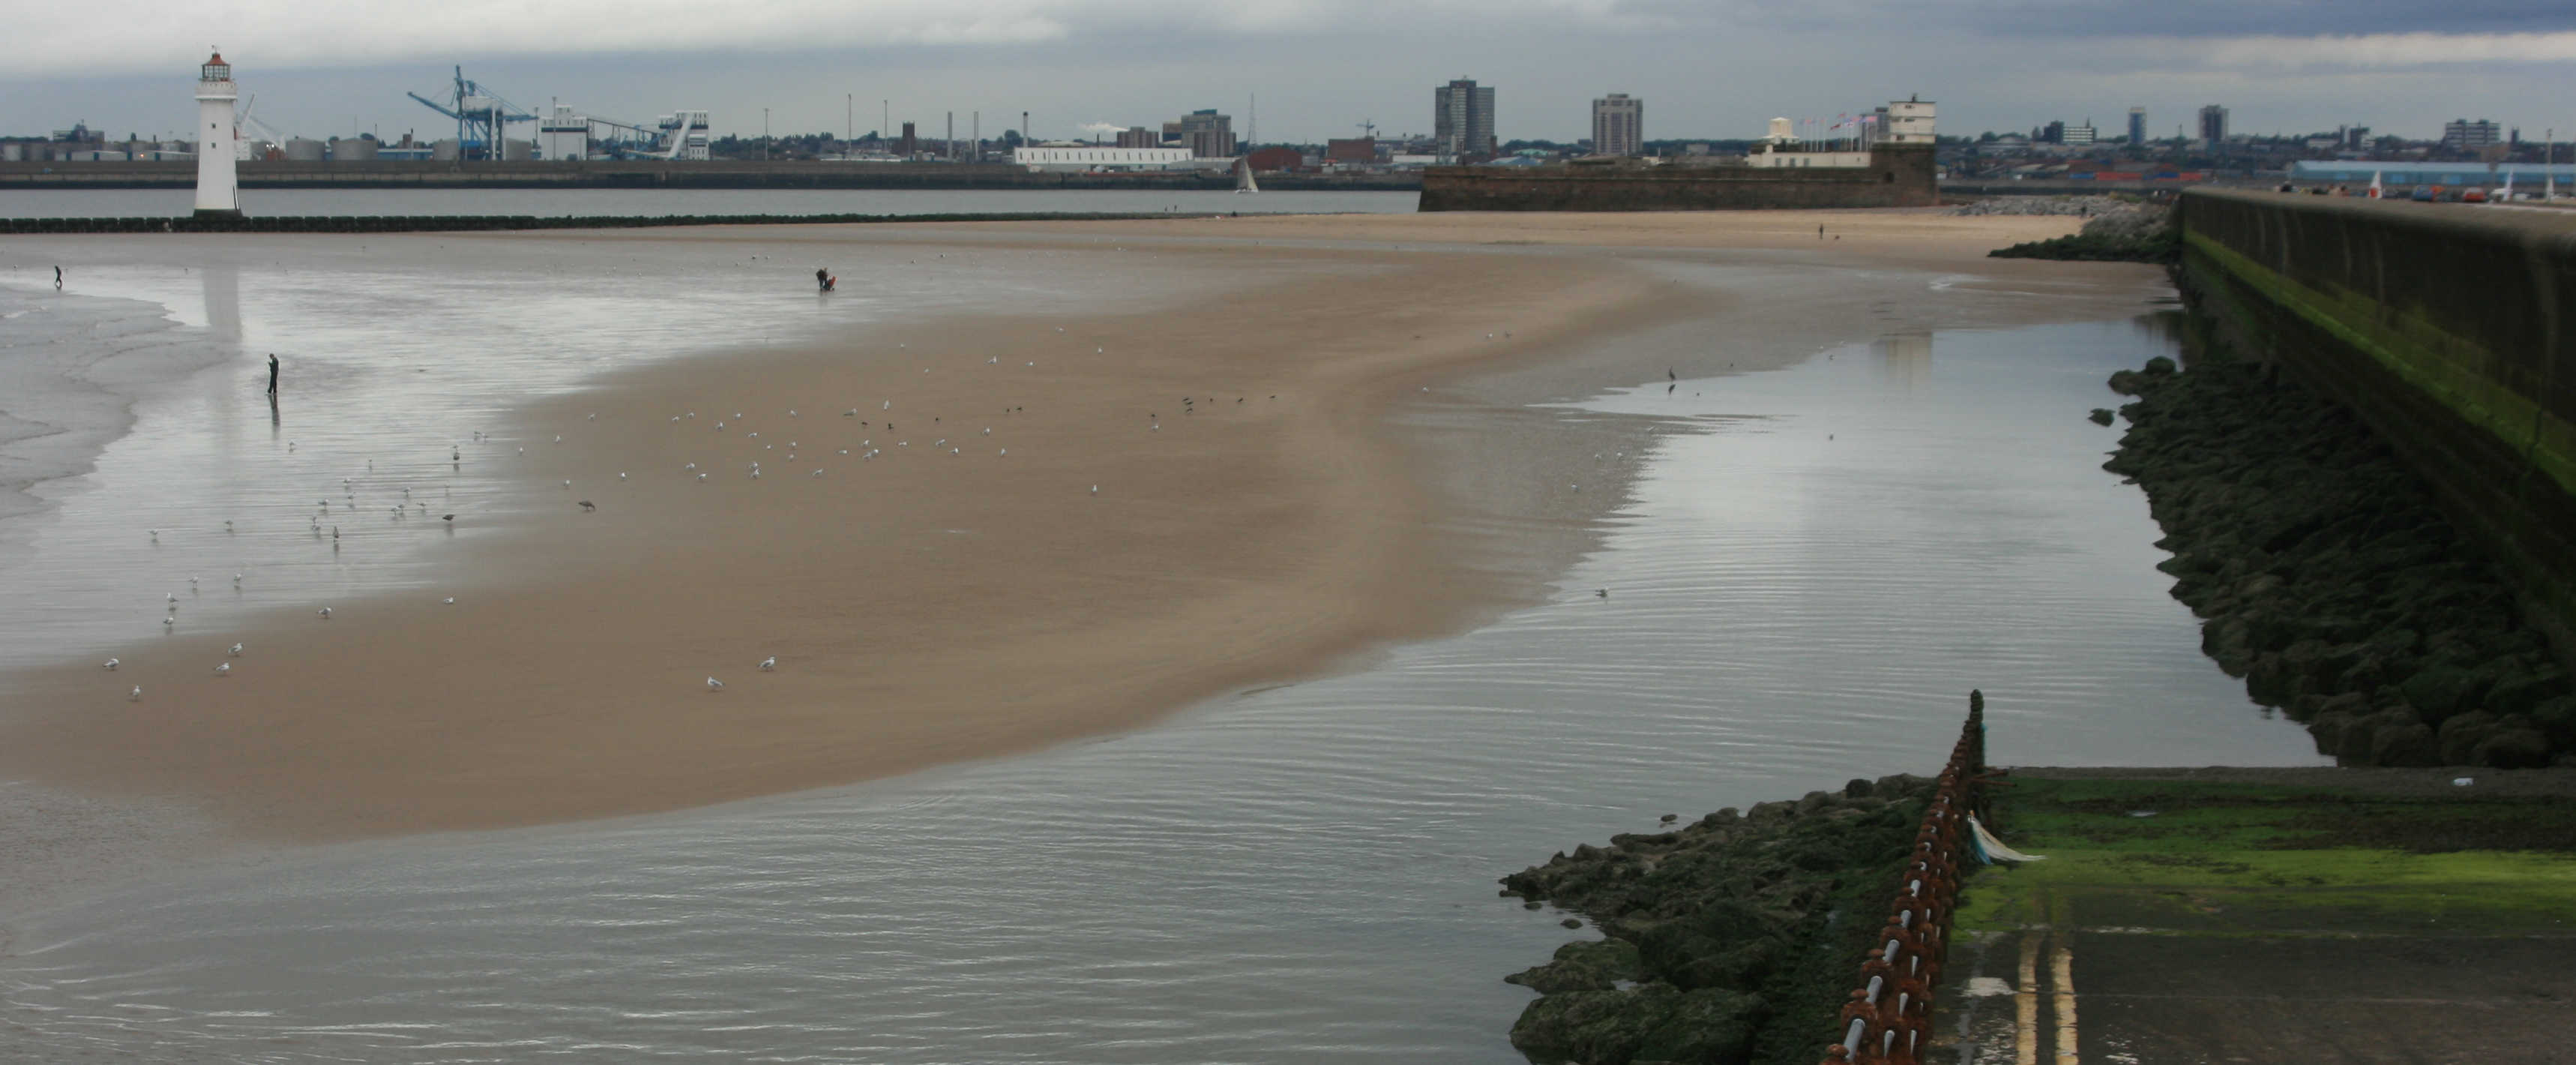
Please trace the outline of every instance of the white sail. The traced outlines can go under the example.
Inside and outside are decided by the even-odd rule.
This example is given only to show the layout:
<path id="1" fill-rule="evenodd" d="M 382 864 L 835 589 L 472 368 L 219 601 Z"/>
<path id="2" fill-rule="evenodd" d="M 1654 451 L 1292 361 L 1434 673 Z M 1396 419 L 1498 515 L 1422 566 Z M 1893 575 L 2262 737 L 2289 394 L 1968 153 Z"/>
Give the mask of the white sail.
<path id="1" fill-rule="evenodd" d="M 1234 190 L 1237 194 L 1256 193 L 1260 191 L 1254 178 L 1248 156 L 1238 161 L 1236 186 Z"/>

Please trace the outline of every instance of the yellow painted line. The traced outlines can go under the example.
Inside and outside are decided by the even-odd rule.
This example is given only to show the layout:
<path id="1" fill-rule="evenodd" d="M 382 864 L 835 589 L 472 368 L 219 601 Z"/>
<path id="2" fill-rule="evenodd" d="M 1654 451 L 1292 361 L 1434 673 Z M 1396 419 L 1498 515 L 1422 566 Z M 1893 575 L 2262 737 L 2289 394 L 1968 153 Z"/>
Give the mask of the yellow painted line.
<path id="1" fill-rule="evenodd" d="M 2072 955 L 2061 934 L 2053 936 L 2052 977 L 2055 989 L 2054 1008 L 2056 1023 L 2056 1059 L 2059 1065 L 2078 1065 L 2076 999 L 2071 971 Z"/>
<path id="2" fill-rule="evenodd" d="M 2038 960 L 2041 944 L 2040 936 L 2034 932 L 2021 932 L 2021 949 L 2016 998 L 2017 1019 L 2016 1052 L 2017 1065 L 2038 1065 L 2039 1009 Z"/>

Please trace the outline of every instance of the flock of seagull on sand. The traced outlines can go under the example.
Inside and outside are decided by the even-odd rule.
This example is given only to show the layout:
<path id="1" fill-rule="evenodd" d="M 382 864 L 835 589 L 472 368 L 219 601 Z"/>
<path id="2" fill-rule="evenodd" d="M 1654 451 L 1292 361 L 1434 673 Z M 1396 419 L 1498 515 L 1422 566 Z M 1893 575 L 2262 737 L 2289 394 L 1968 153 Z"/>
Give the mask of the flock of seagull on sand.
<path id="1" fill-rule="evenodd" d="M 336 558 L 344 536 L 340 525 L 324 520 L 339 514 L 352 518 L 379 505 L 392 523 L 431 517 L 429 503 L 414 499 L 411 486 L 373 484 L 374 460 L 366 463 L 367 479 L 340 477 L 341 501 L 317 498 L 306 528 L 309 538 L 328 541 Z M 861 418 L 862 408 L 854 406 L 840 412 L 841 419 L 856 420 L 858 443 L 834 449 L 837 457 L 854 457 L 861 463 L 871 463 L 887 453 L 873 442 L 878 434 L 894 437 L 891 445 L 904 453 L 914 453 L 909 435 L 899 435 L 895 421 L 881 417 L 893 411 L 894 399 L 880 399 L 877 418 Z M 737 434 L 745 444 L 761 439 L 761 432 L 747 428 L 750 422 L 745 412 L 733 409 L 726 416 L 709 418 L 712 433 Z M 160 622 L 166 635 L 176 631 L 180 599 L 174 591 L 165 596 L 167 610 Z M 926 451 L 963 457 L 963 443 L 938 435 Z M 243 644 L 236 642 L 212 673 L 219 678 L 233 675 L 233 659 L 244 656 Z M 465 443 L 450 444 L 447 460 L 450 475 L 463 470 Z M 361 503 L 360 491 L 379 487 L 399 492 L 400 498 Z M 681 466 L 680 473 L 706 483 L 710 473 L 693 460 Z M 1178 407 L 1184 415 L 1194 415 L 1203 409 L 1198 396 L 1182 396 Z M 701 418 L 695 409 L 669 415 L 668 422 L 678 426 Z M 782 461 L 796 461 L 801 445 L 799 440 L 785 440 Z M 759 480 L 763 473 L 762 463 L 754 458 L 743 470 L 747 479 Z M 499 437 L 475 430 L 470 439 L 477 444 L 500 444 Z M 573 502 L 582 514 L 597 512 L 597 501 L 585 498 Z M 775 672 L 779 663 L 774 654 L 756 664 L 760 672 Z M 453 531 L 458 512 L 437 513 L 443 528 Z M 1159 411 L 1148 411 L 1146 431 L 1160 432 Z M 710 674 L 704 684 L 709 692 L 724 691 L 725 683 Z M 243 591 L 244 574 L 236 571 L 231 578 L 235 593 Z M 146 530 L 152 546 L 161 545 L 161 528 Z M 331 606 L 320 606 L 314 613 L 324 621 L 334 616 Z M 224 535 L 240 535 L 234 520 L 223 521 Z M 144 690 L 137 684 L 128 693 L 129 700 L 141 702 Z M 1003 416 L 1025 413 L 1024 405 L 1002 407 Z M 101 667 L 113 673 L 124 663 L 111 657 Z M 828 469 L 819 465 L 811 470 L 810 478 L 825 478 Z M 761 443 L 761 452 L 779 451 L 779 441 Z M 571 479 L 560 479 L 558 489 L 569 492 L 575 485 Z M 995 430 L 990 426 L 980 426 L 977 436 L 990 438 Z M 288 454 L 300 454 L 298 441 L 286 441 Z M 785 411 L 787 419 L 802 421 L 800 411 L 792 408 Z M 551 444 L 560 446 L 566 440 L 562 433 L 551 433 Z M 513 457 L 525 457 L 527 447 L 514 444 Z M 994 458 L 1008 458 L 1008 447 L 996 447 Z M 452 486 L 439 485 L 443 499 L 453 496 Z M 1088 484 L 1087 495 L 1099 496 L 1100 484 Z M 984 359 L 984 365 L 1001 366 L 998 355 Z M 616 474 L 617 482 L 630 482 L 628 472 Z M 441 605 L 456 605 L 455 596 L 440 599 Z M 1210 407 L 1221 402 L 1213 394 L 1204 400 Z M 601 415 L 590 412 L 584 421 L 596 423 Z M 188 580 L 193 596 L 199 580 L 192 576 Z M 933 415 L 933 426 L 941 426 L 944 415 Z M 1233 404 L 1244 404 L 1249 397 L 1236 397 Z M 1105 354 L 1105 346 L 1095 346 L 1095 354 Z M 1032 369 L 1038 364 L 1031 359 L 1024 366 Z"/>
<path id="2" fill-rule="evenodd" d="M 326 524 L 324 519 L 338 513 L 355 517 L 363 508 L 377 505 L 359 503 L 360 480 L 344 476 L 339 482 L 343 497 L 336 512 L 329 497 L 316 500 L 314 513 L 308 517 L 308 534 L 315 539 L 327 538 L 335 555 L 340 551 L 341 527 L 337 524 Z M 857 419 L 861 438 L 855 446 L 836 448 L 837 457 L 855 456 L 862 463 L 872 462 L 886 453 L 873 442 L 879 432 L 892 438 L 892 447 L 910 453 L 910 436 L 898 436 L 896 424 L 889 419 L 861 419 L 862 408 L 854 406 L 840 412 L 841 419 Z M 397 486 L 401 497 L 384 508 L 391 521 L 401 522 L 416 518 L 425 520 L 430 514 L 428 503 L 414 499 L 411 487 Z M 760 438 L 760 431 L 747 429 L 749 422 L 744 411 L 734 410 L 726 417 L 710 418 L 713 433 L 735 433 L 746 443 Z M 230 646 L 225 660 L 217 663 L 212 672 L 216 677 L 229 677 L 233 672 L 233 659 L 244 657 L 244 645 L 237 641 Z M 167 610 L 161 622 L 165 634 L 175 631 L 180 600 L 175 591 L 165 596 Z M 929 454 L 945 450 L 950 456 L 963 456 L 962 444 L 953 443 L 950 437 L 939 436 L 930 443 Z M 450 475 L 462 471 L 464 443 L 451 444 L 447 458 Z M 699 482 L 708 482 L 710 473 L 693 460 L 683 465 L 679 472 Z M 1201 412 L 1198 396 L 1180 396 L 1178 408 L 1185 417 Z M 669 415 L 668 422 L 678 426 L 700 418 L 696 410 L 686 410 Z M 801 444 L 798 440 L 786 440 L 783 461 L 796 461 Z M 760 480 L 763 471 L 760 460 L 750 460 L 744 472 L 747 479 Z M 1159 410 L 1147 411 L 1146 432 L 1161 431 Z M 760 672 L 774 672 L 779 666 L 774 654 L 756 663 Z M 475 430 L 470 439 L 477 444 L 499 444 L 497 437 Z M 706 691 L 719 692 L 725 689 L 724 682 L 710 674 L 704 680 Z M 445 529 L 452 531 L 459 513 L 445 512 L 437 515 Z M 582 513 L 596 513 L 597 502 L 587 498 L 574 501 Z M 882 399 L 876 412 L 881 417 L 891 413 L 894 400 Z M 101 667 L 108 672 L 117 671 L 123 663 L 117 658 L 108 658 Z M 231 578 L 235 592 L 241 592 L 245 574 L 236 571 Z M 225 535 L 239 534 L 234 521 L 228 519 L 221 524 Z M 316 615 L 327 622 L 333 615 L 331 606 L 318 607 Z M 128 693 L 129 700 L 140 702 L 144 690 L 137 684 Z M 1007 406 L 1001 412 L 1006 416 L 1025 412 L 1024 406 Z M 147 530 L 151 544 L 159 546 L 161 529 Z M 811 469 L 810 478 L 826 477 L 825 466 Z M 571 479 L 560 479 L 560 490 L 569 491 L 575 486 Z M 777 441 L 760 444 L 761 451 L 778 451 Z M 802 421 L 798 409 L 786 409 L 786 418 Z M 289 440 L 285 449 L 290 454 L 298 453 L 298 442 Z M 984 365 L 1001 366 L 998 355 L 984 359 Z M 983 425 L 977 435 L 990 438 L 994 429 Z M 1101 488 L 1097 483 L 1088 485 L 1088 495 L 1097 496 Z M 1008 447 L 996 448 L 994 458 L 1008 457 Z M 563 445 L 565 436 L 554 432 L 551 444 Z M 193 596 L 199 581 L 195 576 L 187 579 Z M 514 445 L 514 456 L 525 457 L 526 447 Z M 441 597 L 441 605 L 456 605 L 456 597 Z M 617 472 L 616 482 L 629 482 L 629 473 Z M 1205 399 L 1212 408 L 1221 401 L 1213 394 Z M 1608 599 L 1608 589 L 1595 590 L 1599 599 Z M 452 487 L 441 485 L 442 497 L 452 495 Z M 1249 397 L 1238 396 L 1230 406 L 1244 404 Z M 1568 491 L 1580 493 L 1580 484 L 1568 484 Z M 600 415 L 591 412 L 584 421 L 596 422 Z M 933 426 L 941 425 L 943 416 L 933 415 Z M 374 461 L 367 462 L 367 473 L 374 474 Z M 1105 354 L 1105 347 L 1095 346 L 1096 354 Z M 1026 361 L 1026 367 L 1035 368 L 1036 361 Z"/>

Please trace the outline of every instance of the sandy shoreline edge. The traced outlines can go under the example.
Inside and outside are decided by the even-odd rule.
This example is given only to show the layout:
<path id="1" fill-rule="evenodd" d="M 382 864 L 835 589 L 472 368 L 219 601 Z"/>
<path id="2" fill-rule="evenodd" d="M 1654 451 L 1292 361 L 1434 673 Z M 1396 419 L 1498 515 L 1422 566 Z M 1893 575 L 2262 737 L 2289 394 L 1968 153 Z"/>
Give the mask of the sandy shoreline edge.
<path id="1" fill-rule="evenodd" d="M 1420 385 L 1465 373 L 1536 374 L 1578 340 L 1704 310 L 1705 293 L 1660 283 L 1617 256 L 1272 246 L 1257 254 L 1368 262 L 1397 276 L 1290 280 L 1187 313 L 1080 321 L 938 321 L 906 329 L 905 357 L 817 349 L 699 361 L 621 374 L 591 393 L 537 404 L 520 421 L 531 432 L 602 412 L 599 428 L 532 456 L 526 478 L 602 486 L 599 514 L 544 519 L 508 535 L 452 608 L 425 597 L 373 597 L 322 623 L 281 616 L 259 626 L 262 684 L 204 677 L 193 658 L 136 680 L 188 705 L 185 717 L 135 713 L 83 662 L 10 679 L 34 712 L 6 724 L 8 775 L 113 794 L 188 796 L 249 835 L 311 840 L 518 825 L 686 807 L 850 781 L 1132 726 L 1218 691 L 1311 673 L 1357 650 L 1446 631 L 1510 598 L 1436 540 L 1437 491 L 1387 426 L 1391 407 Z M 1710 229 L 1551 216 L 1533 219 L 1236 219 L 1212 242 L 1209 222 L 1132 226 L 1218 268 L 1252 240 L 1576 244 L 1795 249 L 1811 223 L 1781 215 Z M 1970 255 L 2063 221 L 1938 219 L 1886 212 L 1884 248 L 1862 249 L 1871 220 L 1833 216 L 1861 232 L 1842 257 L 1912 270 L 1967 267 Z M 1373 324 L 1372 334 L 1316 339 L 1310 325 L 1339 315 Z M 792 439 L 801 455 L 746 472 Z M 739 409 L 746 417 L 719 436 L 706 423 Z M 2045 284 L 2046 270 L 1979 270 Z M 1845 321 L 1816 333 L 1848 336 L 1870 325 Z M 899 406 L 847 417 L 867 397 Z M 703 691 L 706 673 L 726 674 L 726 692 Z M 679 476 L 690 461 L 720 480 Z M 1053 234 L 1083 222 L 1017 228 Z"/>

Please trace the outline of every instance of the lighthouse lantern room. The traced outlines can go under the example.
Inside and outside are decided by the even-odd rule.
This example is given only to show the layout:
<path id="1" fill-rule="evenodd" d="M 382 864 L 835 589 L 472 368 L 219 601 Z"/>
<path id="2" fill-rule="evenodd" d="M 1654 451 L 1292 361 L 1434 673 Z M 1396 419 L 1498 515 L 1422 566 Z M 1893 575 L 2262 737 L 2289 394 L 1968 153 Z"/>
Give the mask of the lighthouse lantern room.
<path id="1" fill-rule="evenodd" d="M 195 94 L 200 114 L 196 132 L 198 171 L 195 202 L 197 216 L 240 217 L 235 158 L 237 87 L 232 79 L 230 67 L 217 50 L 202 67 Z"/>

